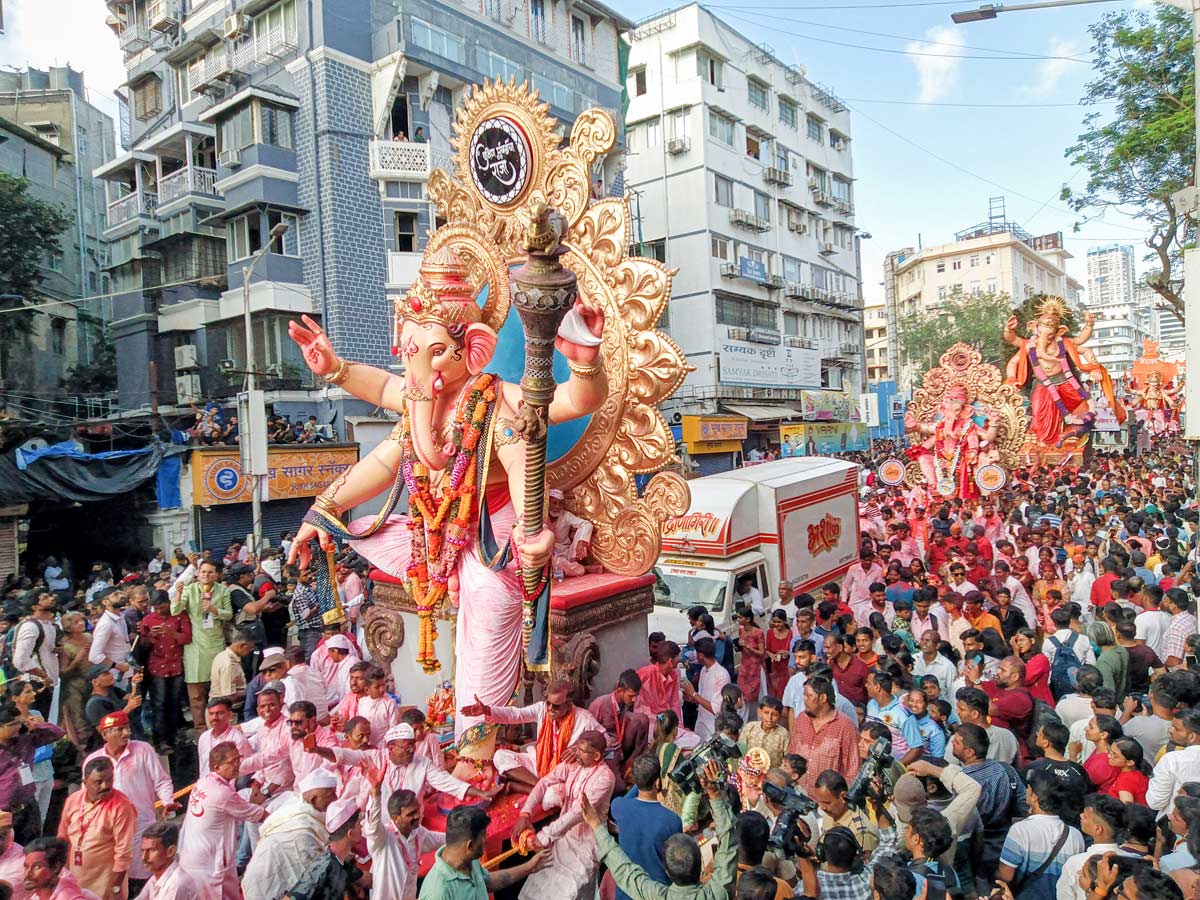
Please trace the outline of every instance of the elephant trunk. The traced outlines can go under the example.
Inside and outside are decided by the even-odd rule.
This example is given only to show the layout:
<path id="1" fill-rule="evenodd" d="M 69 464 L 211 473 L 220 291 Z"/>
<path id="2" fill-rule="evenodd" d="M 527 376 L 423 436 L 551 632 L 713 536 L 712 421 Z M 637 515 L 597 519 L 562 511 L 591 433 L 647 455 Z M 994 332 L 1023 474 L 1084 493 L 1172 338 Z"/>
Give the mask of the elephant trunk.
<path id="1" fill-rule="evenodd" d="M 431 471 L 439 471 L 445 469 L 451 459 L 442 453 L 442 449 L 435 435 L 436 430 L 434 426 L 433 417 L 434 402 L 430 400 L 410 401 L 409 406 L 410 431 L 415 453 L 420 461 Z"/>

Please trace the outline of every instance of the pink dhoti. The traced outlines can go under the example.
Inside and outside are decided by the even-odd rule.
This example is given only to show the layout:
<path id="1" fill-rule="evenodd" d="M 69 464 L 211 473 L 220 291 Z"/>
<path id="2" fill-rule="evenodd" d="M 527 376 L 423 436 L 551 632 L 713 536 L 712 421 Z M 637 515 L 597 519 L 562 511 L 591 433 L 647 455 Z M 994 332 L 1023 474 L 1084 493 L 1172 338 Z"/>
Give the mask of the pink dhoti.
<path id="1" fill-rule="evenodd" d="M 487 706 L 506 706 L 510 704 L 519 677 L 522 655 L 522 594 L 515 565 L 511 563 L 498 572 L 489 568 L 480 556 L 476 542 L 462 550 L 458 561 L 459 597 L 456 633 L 454 682 L 456 705 L 460 708 L 473 702 L 476 696 Z M 404 578 L 411 556 L 411 538 L 407 525 L 407 516 L 395 515 L 373 536 L 349 542 L 355 551 L 379 569 L 396 578 Z M 507 540 L 515 520 L 515 512 L 509 501 L 491 515 L 492 531 L 501 547 Z M 463 717 L 456 709 L 455 724 L 456 735 L 480 719 Z M 365 529 L 374 517 L 365 517 L 350 524 L 349 529 L 352 533 Z"/>

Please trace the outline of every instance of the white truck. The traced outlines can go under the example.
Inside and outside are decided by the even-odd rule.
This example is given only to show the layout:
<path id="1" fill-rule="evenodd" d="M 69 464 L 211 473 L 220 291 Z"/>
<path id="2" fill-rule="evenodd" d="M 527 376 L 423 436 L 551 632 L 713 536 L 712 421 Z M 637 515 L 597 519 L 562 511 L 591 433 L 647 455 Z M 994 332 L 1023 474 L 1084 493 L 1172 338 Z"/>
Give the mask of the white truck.
<path id="1" fill-rule="evenodd" d="M 776 598 L 778 583 L 788 581 L 796 592 L 816 592 L 825 583 L 842 578 L 859 554 L 858 464 L 820 456 L 781 459 L 689 481 L 691 504 L 687 514 L 667 520 L 663 526 L 663 551 L 656 566 L 655 607 L 649 622 L 650 631 L 659 631 L 682 646 L 688 637 L 687 609 L 700 605 L 710 612 L 718 628 L 729 634 L 737 633 L 733 622 L 737 581 L 748 575 L 769 604 Z"/>

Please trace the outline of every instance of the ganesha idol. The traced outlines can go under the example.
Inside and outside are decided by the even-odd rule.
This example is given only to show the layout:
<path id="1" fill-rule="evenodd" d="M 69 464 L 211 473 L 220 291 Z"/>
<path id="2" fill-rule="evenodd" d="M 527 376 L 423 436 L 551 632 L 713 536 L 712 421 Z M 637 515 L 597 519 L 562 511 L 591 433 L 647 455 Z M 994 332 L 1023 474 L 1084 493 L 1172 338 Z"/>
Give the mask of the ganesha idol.
<path id="1" fill-rule="evenodd" d="M 979 466 L 999 461 L 995 443 L 998 432 L 998 425 L 990 409 L 971 403 L 967 386 L 961 383 L 951 385 L 944 393 L 934 419 L 929 422 L 919 422 L 911 411 L 905 415 L 906 430 L 923 438 L 910 452 L 920 466 L 927 487 L 942 497 L 974 498 L 980 494 L 974 476 Z"/>
<path id="2" fill-rule="evenodd" d="M 307 566 L 312 538 L 330 551 L 334 537 L 344 540 L 378 569 L 406 582 L 418 609 L 432 619 L 445 601 L 457 608 L 454 684 L 456 697 L 502 707 L 509 703 L 521 671 L 523 595 L 518 566 L 542 568 L 551 557 L 555 535 L 548 527 L 529 537 L 516 524 L 527 487 L 521 419 L 522 388 L 487 372 L 508 310 L 508 296 L 492 289 L 480 305 L 466 264 L 451 242 L 431 240 L 414 286 L 396 304 L 396 352 L 403 360 L 404 376 L 338 357 L 322 328 L 308 316 L 288 327 L 312 372 L 366 402 L 397 412 L 401 420 L 385 441 L 335 481 L 318 498 L 294 542 L 301 564 Z M 603 310 L 580 302 L 564 319 L 554 346 L 568 360 L 570 378 L 557 386 L 547 412 L 550 424 L 584 417 L 596 411 L 605 400 L 608 385 L 599 352 L 605 321 Z M 387 491 L 392 492 L 382 514 L 341 524 L 342 513 Z M 430 624 L 422 633 L 417 659 L 430 671 L 437 667 Z M 409 516 L 388 514 L 403 486 L 409 494 Z M 455 729 L 460 733 L 474 721 L 458 715 Z M 514 554 L 499 549 L 510 538 Z"/>

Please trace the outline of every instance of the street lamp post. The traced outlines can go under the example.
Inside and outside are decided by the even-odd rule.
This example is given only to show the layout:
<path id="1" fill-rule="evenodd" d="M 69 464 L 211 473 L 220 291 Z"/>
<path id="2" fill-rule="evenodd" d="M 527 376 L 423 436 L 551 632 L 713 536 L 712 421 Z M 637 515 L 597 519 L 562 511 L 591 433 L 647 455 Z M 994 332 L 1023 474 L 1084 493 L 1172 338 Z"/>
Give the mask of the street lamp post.
<path id="1" fill-rule="evenodd" d="M 255 266 L 270 249 L 273 242 L 284 234 L 289 228 L 288 224 L 281 222 L 272 228 L 265 243 L 242 269 L 243 279 L 244 330 L 245 335 L 247 362 L 246 368 L 247 392 L 252 394 L 256 389 L 255 352 L 251 315 L 250 282 Z M 243 474 L 248 476 L 251 481 L 252 523 L 253 542 L 252 551 L 256 557 L 260 554 L 262 539 L 261 474 L 257 472 Z M 242 439 L 253 442 L 255 435 L 244 433 Z M 243 455 L 243 459 L 256 458 L 257 454 Z M 245 427 L 249 427 L 251 421 L 247 420 Z"/>

